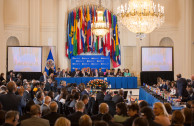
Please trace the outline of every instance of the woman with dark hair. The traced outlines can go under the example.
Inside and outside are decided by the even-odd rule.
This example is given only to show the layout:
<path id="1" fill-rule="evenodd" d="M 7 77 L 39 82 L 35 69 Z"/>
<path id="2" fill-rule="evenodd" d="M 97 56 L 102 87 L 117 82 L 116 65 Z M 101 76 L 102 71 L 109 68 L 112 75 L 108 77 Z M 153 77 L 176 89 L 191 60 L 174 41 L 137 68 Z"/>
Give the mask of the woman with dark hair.
<path id="1" fill-rule="evenodd" d="M 0 82 L 4 81 L 5 80 L 4 77 L 4 73 L 1 73 L 0 76 Z"/>
<path id="2" fill-rule="evenodd" d="M 130 77 L 131 76 L 131 72 L 130 74 L 129 69 L 126 69 L 124 73 L 125 78 L 126 77 Z"/>
<path id="3" fill-rule="evenodd" d="M 121 103 L 117 103 L 116 106 L 116 113 L 118 114 L 114 115 L 113 121 L 114 119 L 114 122 L 117 122 L 122 123 L 128 119 L 129 118 L 127 114 L 127 107 L 125 103 L 123 102 L 119 102 Z"/>
<path id="4" fill-rule="evenodd" d="M 122 73 L 120 68 L 118 68 L 116 75 L 118 77 L 122 77 Z"/>
<path id="5" fill-rule="evenodd" d="M 128 109 L 127 112 L 130 117 L 130 118 L 126 120 L 123 124 L 125 126 L 132 126 L 134 120 L 139 117 L 139 107 L 137 103 L 133 103 L 133 104 L 128 106 L 127 109 Z"/>
<path id="6" fill-rule="evenodd" d="M 161 125 L 155 122 L 154 123 L 155 116 L 152 109 L 150 107 L 146 106 L 147 107 L 143 107 L 140 111 L 141 114 L 140 114 L 142 117 L 147 119 L 149 124 L 149 126 L 161 126 Z"/>

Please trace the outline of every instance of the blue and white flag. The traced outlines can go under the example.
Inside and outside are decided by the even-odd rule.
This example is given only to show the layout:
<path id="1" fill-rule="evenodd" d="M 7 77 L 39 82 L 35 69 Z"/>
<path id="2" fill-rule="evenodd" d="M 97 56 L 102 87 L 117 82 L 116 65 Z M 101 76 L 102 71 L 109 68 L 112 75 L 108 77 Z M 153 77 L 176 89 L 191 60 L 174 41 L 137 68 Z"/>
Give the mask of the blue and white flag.
<path id="1" fill-rule="evenodd" d="M 54 67 L 54 71 L 56 72 L 55 64 L 54 60 L 51 49 L 50 50 L 49 55 L 48 55 L 45 68 L 45 73 L 46 71 L 48 76 L 49 74 L 49 70 L 53 65 Z"/>

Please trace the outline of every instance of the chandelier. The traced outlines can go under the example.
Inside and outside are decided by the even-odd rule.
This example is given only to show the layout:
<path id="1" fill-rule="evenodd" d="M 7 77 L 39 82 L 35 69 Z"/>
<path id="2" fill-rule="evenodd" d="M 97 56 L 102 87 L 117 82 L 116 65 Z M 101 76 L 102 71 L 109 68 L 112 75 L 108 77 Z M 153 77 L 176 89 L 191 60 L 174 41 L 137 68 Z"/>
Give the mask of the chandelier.
<path id="1" fill-rule="evenodd" d="M 161 6 L 159 3 L 158 5 L 154 4 L 153 0 L 126 0 L 129 1 L 121 5 L 117 8 L 117 15 L 120 22 L 125 26 L 132 32 L 136 33 L 137 35 L 140 39 L 144 37 L 146 33 L 151 33 L 154 29 L 158 28 L 163 24 L 165 19 L 164 12 L 164 6 Z"/>
<path id="2" fill-rule="evenodd" d="M 100 5 L 96 11 L 97 15 L 97 22 L 95 19 L 95 22 L 91 24 L 91 29 L 94 35 L 98 36 L 102 36 L 106 35 L 109 31 L 109 24 L 104 21 L 103 20 L 103 16 L 104 10 L 101 5 L 101 0 L 99 2 Z"/>

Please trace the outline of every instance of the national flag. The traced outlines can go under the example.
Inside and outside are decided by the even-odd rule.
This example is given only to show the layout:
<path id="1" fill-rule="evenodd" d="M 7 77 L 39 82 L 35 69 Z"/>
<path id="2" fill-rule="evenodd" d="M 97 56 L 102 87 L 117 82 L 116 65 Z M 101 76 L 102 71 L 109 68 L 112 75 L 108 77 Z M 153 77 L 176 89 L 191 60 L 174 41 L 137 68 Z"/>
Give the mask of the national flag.
<path id="1" fill-rule="evenodd" d="M 54 60 L 51 49 L 50 49 L 47 59 L 45 69 L 45 73 L 46 71 L 48 76 L 49 74 L 49 70 L 53 65 L 54 67 L 54 72 L 56 72 L 55 64 Z"/>
<path id="2" fill-rule="evenodd" d="M 73 55 L 76 56 L 77 54 L 77 17 L 76 19 L 77 15 L 77 11 L 75 9 L 74 14 L 74 30 L 73 43 Z"/>
<path id="3" fill-rule="evenodd" d="M 87 7 L 87 13 L 86 17 L 87 27 L 87 52 L 91 51 L 90 50 L 91 40 L 91 24 L 90 13 L 90 9 L 88 5 Z"/>

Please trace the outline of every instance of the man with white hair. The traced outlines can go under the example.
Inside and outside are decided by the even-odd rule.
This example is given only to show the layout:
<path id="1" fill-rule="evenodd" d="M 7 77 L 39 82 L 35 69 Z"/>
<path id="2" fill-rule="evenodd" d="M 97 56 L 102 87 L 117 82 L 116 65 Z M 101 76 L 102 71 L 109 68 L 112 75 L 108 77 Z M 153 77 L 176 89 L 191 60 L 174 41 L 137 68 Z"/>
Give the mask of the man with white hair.
<path id="1" fill-rule="evenodd" d="M 51 97 L 47 96 L 45 97 L 45 101 L 41 106 L 41 108 L 42 116 L 46 115 L 50 113 L 50 110 L 49 105 L 51 101 Z"/>
<path id="2" fill-rule="evenodd" d="M 92 116 L 92 121 L 97 121 L 102 120 L 102 116 L 107 113 L 109 112 L 109 108 L 108 104 L 104 103 L 101 103 L 99 106 L 99 114 Z"/>

